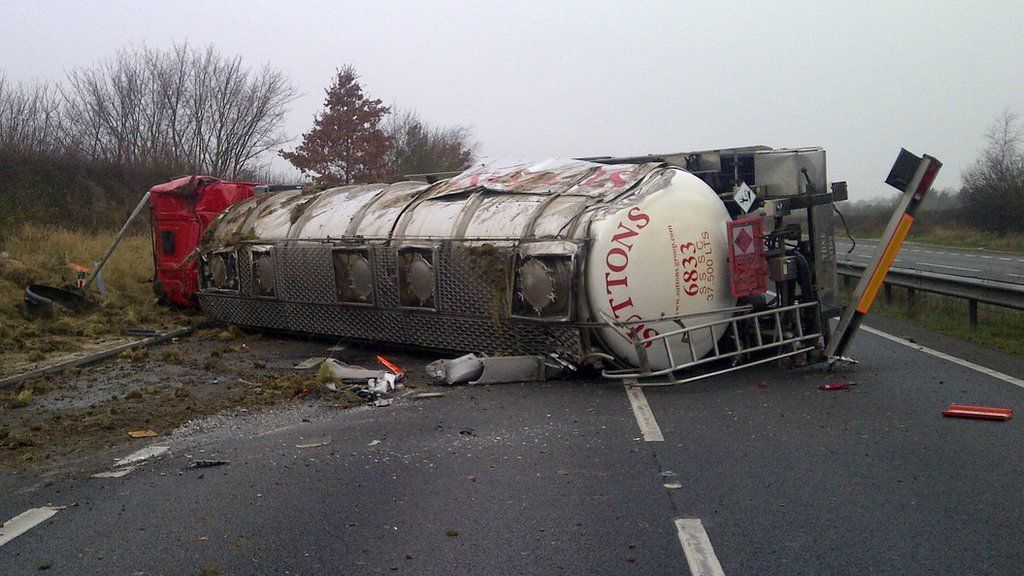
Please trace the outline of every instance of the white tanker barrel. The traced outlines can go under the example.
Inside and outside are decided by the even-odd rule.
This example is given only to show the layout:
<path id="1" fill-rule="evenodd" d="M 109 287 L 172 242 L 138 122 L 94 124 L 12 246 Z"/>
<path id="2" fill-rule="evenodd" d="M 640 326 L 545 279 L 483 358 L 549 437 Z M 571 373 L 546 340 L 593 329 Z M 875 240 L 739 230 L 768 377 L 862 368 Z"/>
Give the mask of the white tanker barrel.
<path id="1" fill-rule="evenodd" d="M 714 346 L 711 330 L 691 332 L 686 342 L 680 337 L 658 340 L 657 336 L 681 328 L 676 322 L 658 322 L 659 318 L 701 314 L 734 307 L 736 301 L 731 297 L 727 272 L 726 222 L 730 220 L 726 207 L 710 187 L 697 177 L 678 169 L 668 168 L 651 175 L 636 192 L 604 208 L 594 216 L 590 226 L 591 245 L 585 275 L 585 283 L 590 310 L 595 320 L 612 319 L 628 326 L 599 329 L 601 341 L 611 354 L 636 367 L 640 362 L 634 338 L 655 339 L 641 345 L 652 370 L 660 370 L 703 357 Z M 729 312 L 696 316 L 686 322 L 692 325 L 725 319 Z M 725 328 L 720 326 L 714 331 L 714 340 L 718 339 Z M 671 364 L 665 345 L 672 347 Z"/>
<path id="2" fill-rule="evenodd" d="M 349 186 L 322 191 L 267 193 L 231 207 L 210 227 L 202 245 L 203 286 L 199 297 L 205 311 L 214 318 L 239 324 L 486 353 L 560 353 L 577 358 L 603 350 L 628 365 L 663 369 L 705 356 L 723 330 L 650 341 L 638 353 L 634 338 L 651 339 L 688 325 L 727 318 L 735 304 L 728 289 L 725 236 L 729 213 L 712 188 L 690 173 L 661 163 L 603 164 L 572 160 L 527 164 L 479 166 L 437 184 L 413 183 Z"/>

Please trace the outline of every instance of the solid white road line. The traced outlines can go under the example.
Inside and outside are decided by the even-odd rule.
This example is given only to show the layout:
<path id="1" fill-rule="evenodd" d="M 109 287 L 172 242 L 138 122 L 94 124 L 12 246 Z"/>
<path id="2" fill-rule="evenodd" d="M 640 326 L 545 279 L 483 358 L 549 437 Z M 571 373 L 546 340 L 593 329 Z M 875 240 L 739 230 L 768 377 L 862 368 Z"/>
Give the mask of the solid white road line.
<path id="1" fill-rule="evenodd" d="M 39 524 L 55 515 L 62 508 L 58 507 L 47 506 L 28 510 L 6 522 L 0 528 L 0 547 L 17 537 Z"/>
<path id="2" fill-rule="evenodd" d="M 909 341 L 882 331 L 862 325 L 861 329 L 867 332 L 918 350 L 925 353 L 951 362 L 1001 380 L 1024 389 L 1024 380 L 997 371 L 935 350 Z"/>
<path id="3" fill-rule="evenodd" d="M 679 539 L 685 554 L 690 571 L 692 576 L 724 576 L 724 572 L 716 556 L 708 536 L 700 519 L 677 519 L 675 522 Z"/>
<path id="4" fill-rule="evenodd" d="M 953 266 L 944 265 L 925 262 L 921 262 L 921 264 L 943 268 L 950 269 L 972 272 L 980 272 L 980 269 L 976 269 Z"/>
<path id="5" fill-rule="evenodd" d="M 664 441 L 662 433 L 655 419 L 645 396 L 642 388 L 631 384 L 636 384 L 636 379 L 627 379 L 625 389 L 637 422 L 645 441 L 649 442 L 656 441 Z"/>

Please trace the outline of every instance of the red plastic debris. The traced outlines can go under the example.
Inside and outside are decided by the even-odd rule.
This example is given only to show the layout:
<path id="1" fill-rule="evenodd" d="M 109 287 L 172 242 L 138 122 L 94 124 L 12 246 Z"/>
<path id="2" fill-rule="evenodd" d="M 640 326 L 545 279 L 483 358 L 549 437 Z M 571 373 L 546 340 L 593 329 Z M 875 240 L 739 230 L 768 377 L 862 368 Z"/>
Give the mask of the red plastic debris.
<path id="1" fill-rule="evenodd" d="M 399 376 L 406 373 L 400 368 L 381 355 L 377 355 L 377 359 L 385 366 L 389 369 L 395 374 Z"/>
<path id="2" fill-rule="evenodd" d="M 818 390 L 826 391 L 847 390 L 856 385 L 856 383 L 852 382 L 847 382 L 843 383 L 836 383 L 818 386 Z"/>
<path id="3" fill-rule="evenodd" d="M 1012 409 L 997 408 L 977 406 L 959 405 L 950 405 L 949 409 L 943 411 L 942 416 L 993 420 L 1007 420 L 1011 418 L 1013 413 Z"/>

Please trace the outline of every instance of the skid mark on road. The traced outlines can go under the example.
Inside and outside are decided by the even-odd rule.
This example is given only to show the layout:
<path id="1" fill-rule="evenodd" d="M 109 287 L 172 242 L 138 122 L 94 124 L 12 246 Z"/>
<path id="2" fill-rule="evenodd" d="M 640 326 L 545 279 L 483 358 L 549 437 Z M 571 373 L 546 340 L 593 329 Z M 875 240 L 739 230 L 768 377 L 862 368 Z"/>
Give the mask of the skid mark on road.
<path id="1" fill-rule="evenodd" d="M 664 441 L 662 433 L 654 417 L 643 391 L 641 387 L 635 385 L 636 379 L 627 379 L 625 389 L 637 422 L 645 441 L 649 442 L 656 441 Z"/>
<path id="2" fill-rule="evenodd" d="M 55 515 L 62 507 L 45 506 L 47 507 L 36 508 L 28 510 L 6 522 L 0 528 L 0 547 L 39 524 Z"/>
<path id="3" fill-rule="evenodd" d="M 700 519 L 690 519 L 683 518 L 675 520 L 678 536 L 686 557 L 691 576 L 724 576 L 724 572 L 719 562 L 709 539 Z"/>
<path id="4" fill-rule="evenodd" d="M 1024 389 L 1024 380 L 1000 372 L 932 349 L 882 331 L 862 325 L 861 329 L 867 332 L 898 343 L 931 355 L 954 363 L 1009 383 Z"/>

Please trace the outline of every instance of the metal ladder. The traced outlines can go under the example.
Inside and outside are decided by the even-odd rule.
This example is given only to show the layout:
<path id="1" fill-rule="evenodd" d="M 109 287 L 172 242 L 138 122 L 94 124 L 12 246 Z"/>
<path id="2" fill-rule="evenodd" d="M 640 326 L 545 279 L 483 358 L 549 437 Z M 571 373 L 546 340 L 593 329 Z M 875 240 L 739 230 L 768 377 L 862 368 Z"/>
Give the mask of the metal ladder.
<path id="1" fill-rule="evenodd" d="M 817 300 L 755 312 L 748 306 L 673 317 L 630 322 L 618 322 L 604 314 L 604 323 L 630 340 L 636 350 L 640 366 L 633 368 L 601 371 L 604 378 L 640 381 L 667 376 L 669 380 L 641 383 L 650 386 L 680 384 L 805 353 L 815 349 L 822 335 L 819 328 L 808 330 L 801 318 L 801 310 L 810 308 L 814 310 L 813 318 L 819 317 Z M 639 337 L 633 327 L 642 324 L 670 322 L 678 325 L 678 329 L 646 338 Z M 734 365 L 728 368 L 689 376 L 678 377 L 674 373 L 732 357 Z M 658 344 L 664 346 L 669 363 L 669 368 L 651 370 L 647 349 Z M 692 336 L 704 331 L 709 333 L 713 347 L 709 353 L 698 359 L 694 348 Z M 691 360 L 677 362 L 669 338 L 677 338 L 688 345 Z M 686 326 L 684 320 L 730 311 L 732 317 Z M 740 330 L 754 329 L 755 341 L 746 345 Z M 736 349 L 722 350 L 718 340 L 730 337 Z M 768 351 L 768 356 L 743 362 L 743 355 Z M 783 329 L 784 319 L 790 319 L 795 332 L 787 332 Z M 766 318 L 769 330 L 762 330 L 762 321 Z M 716 329 L 722 328 L 721 337 L 715 338 Z"/>

